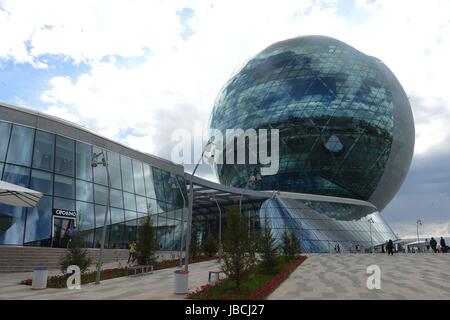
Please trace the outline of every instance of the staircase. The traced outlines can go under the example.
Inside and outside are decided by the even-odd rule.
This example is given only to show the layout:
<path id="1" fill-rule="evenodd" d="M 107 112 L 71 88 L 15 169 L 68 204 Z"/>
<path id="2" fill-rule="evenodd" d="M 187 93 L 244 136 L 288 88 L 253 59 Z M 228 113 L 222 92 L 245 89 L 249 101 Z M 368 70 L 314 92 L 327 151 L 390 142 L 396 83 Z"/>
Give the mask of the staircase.
<path id="1" fill-rule="evenodd" d="M 31 271 L 36 267 L 45 267 L 51 270 L 58 270 L 60 258 L 66 253 L 66 249 L 60 248 L 34 247 L 10 246 L 0 246 L 0 272 L 18 272 Z M 104 249 L 103 254 L 103 263 L 116 262 L 116 261 L 125 260 L 128 258 L 128 249 Z M 100 249 L 87 248 L 88 253 L 94 264 L 98 259 Z"/>

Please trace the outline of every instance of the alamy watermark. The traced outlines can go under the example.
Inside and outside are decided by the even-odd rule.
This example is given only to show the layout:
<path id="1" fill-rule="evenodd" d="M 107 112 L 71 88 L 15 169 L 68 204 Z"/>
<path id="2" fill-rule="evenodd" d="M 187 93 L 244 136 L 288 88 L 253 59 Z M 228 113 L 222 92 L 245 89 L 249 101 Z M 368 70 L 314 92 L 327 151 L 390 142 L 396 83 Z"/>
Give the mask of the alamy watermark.
<path id="1" fill-rule="evenodd" d="M 381 289 L 381 270 L 379 266 L 377 265 L 371 265 L 367 267 L 366 272 L 366 273 L 371 275 L 367 278 L 366 284 L 367 288 L 367 289 L 372 290 L 376 289 L 379 290 Z"/>
<path id="2" fill-rule="evenodd" d="M 273 175 L 277 173 L 279 168 L 279 129 L 245 129 L 234 128 L 225 130 L 211 129 L 207 129 L 207 136 L 211 138 L 212 149 L 210 153 L 210 163 L 223 164 L 247 164 L 259 166 L 261 175 Z M 186 129 L 176 129 L 171 136 L 171 141 L 176 143 L 171 152 L 171 160 L 176 163 L 183 164 L 196 164 L 197 160 L 201 157 L 204 150 L 204 131 L 200 122 L 195 122 L 193 132 Z"/>

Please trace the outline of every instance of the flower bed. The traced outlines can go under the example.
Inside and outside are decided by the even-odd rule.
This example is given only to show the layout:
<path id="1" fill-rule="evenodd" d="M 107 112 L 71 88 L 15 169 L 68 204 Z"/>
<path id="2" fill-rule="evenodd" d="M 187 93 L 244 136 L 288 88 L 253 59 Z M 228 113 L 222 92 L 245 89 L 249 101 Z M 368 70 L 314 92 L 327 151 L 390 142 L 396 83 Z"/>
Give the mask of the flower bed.
<path id="1" fill-rule="evenodd" d="M 253 300 L 264 299 L 271 293 L 302 263 L 306 260 L 307 256 L 300 256 L 297 259 L 290 263 L 282 263 L 280 267 L 280 271 L 273 275 L 266 275 L 255 272 L 249 274 L 242 280 L 242 290 L 238 291 L 234 288 L 234 281 L 228 279 L 224 279 L 214 284 L 209 284 L 201 286 L 197 290 L 189 292 L 185 297 L 189 299 L 222 300 Z"/>
<path id="2" fill-rule="evenodd" d="M 47 282 L 47 287 L 52 288 L 65 288 L 67 287 L 66 283 L 68 278 L 70 275 L 66 274 L 57 275 L 49 276 Z M 101 280 L 106 280 L 126 276 L 127 268 L 114 268 L 112 269 L 106 269 L 101 271 Z M 158 270 L 176 267 L 180 266 L 179 265 L 179 259 L 173 260 L 167 260 L 154 263 L 154 271 Z M 81 275 L 81 284 L 85 284 L 95 282 L 96 276 L 96 272 L 95 271 L 91 272 L 87 272 Z M 190 259 L 190 264 L 195 263 L 217 259 L 217 257 L 200 257 L 198 258 Z M 19 284 L 32 285 L 32 278 L 27 279 L 23 280 Z M 139 274 L 144 271 L 141 269 L 137 269 L 135 274 Z"/>

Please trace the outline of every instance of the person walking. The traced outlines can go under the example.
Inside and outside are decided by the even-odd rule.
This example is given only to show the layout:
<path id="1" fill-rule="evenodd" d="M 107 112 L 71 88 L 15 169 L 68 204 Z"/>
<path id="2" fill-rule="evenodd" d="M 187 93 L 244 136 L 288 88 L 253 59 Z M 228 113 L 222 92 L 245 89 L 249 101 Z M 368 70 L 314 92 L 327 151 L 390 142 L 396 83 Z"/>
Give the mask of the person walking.
<path id="1" fill-rule="evenodd" d="M 447 252 L 447 246 L 445 242 L 445 239 L 442 237 L 441 236 L 440 243 L 442 250 L 442 252 L 445 253 Z"/>
<path id="2" fill-rule="evenodd" d="M 394 247 L 393 242 L 390 238 L 386 246 L 386 247 L 388 254 L 389 255 L 393 255 L 393 249 Z"/>
<path id="3" fill-rule="evenodd" d="M 426 251 L 429 252 L 430 250 L 430 243 L 429 239 L 425 239 L 426 245 Z"/>
<path id="4" fill-rule="evenodd" d="M 437 251 L 437 242 L 434 238 L 433 236 L 430 241 L 430 246 L 434 253 L 438 252 Z"/>
<path id="5" fill-rule="evenodd" d="M 68 239 L 67 247 L 69 247 L 70 246 L 72 241 L 76 234 L 76 230 L 73 224 L 70 224 L 70 226 L 67 231 Z"/>
<path id="6" fill-rule="evenodd" d="M 129 248 L 129 252 L 128 263 L 127 261 L 128 265 L 130 262 L 130 258 L 132 263 L 135 261 L 136 246 L 136 242 L 134 241 L 130 244 Z"/>

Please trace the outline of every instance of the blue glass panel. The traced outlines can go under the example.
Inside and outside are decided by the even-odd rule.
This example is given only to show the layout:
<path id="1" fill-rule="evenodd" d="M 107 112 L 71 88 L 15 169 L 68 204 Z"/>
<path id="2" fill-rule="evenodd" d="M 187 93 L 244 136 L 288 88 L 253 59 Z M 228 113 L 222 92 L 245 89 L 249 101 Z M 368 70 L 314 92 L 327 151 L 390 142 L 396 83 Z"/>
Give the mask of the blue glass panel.
<path id="1" fill-rule="evenodd" d="M 76 177 L 83 180 L 92 181 L 92 169 L 91 165 L 92 155 L 92 149 L 90 145 L 82 143 L 77 141 L 76 144 Z"/>
<path id="2" fill-rule="evenodd" d="M 111 189 L 111 206 L 119 208 L 123 208 L 124 204 L 123 203 L 123 198 L 122 191 L 114 189 Z"/>
<path id="3" fill-rule="evenodd" d="M 122 183 L 121 172 L 120 159 L 119 154 L 115 153 L 116 152 L 107 151 L 107 157 L 110 174 L 111 184 L 112 188 L 118 189 L 122 189 Z"/>
<path id="4" fill-rule="evenodd" d="M 103 154 L 97 157 L 98 166 L 97 164 L 97 166 L 93 168 L 94 176 L 94 182 L 99 184 L 106 185 L 107 185 L 107 176 L 106 167 L 101 164 L 102 160 L 105 156 Z M 96 154 L 100 154 L 104 150 L 94 146 L 92 151 Z"/>
<path id="5" fill-rule="evenodd" d="M 34 146 L 33 163 L 33 167 L 36 168 L 45 170 L 49 171 L 53 171 L 54 159 L 54 152 L 55 136 L 52 134 L 38 130 L 36 132 Z"/>
<path id="6" fill-rule="evenodd" d="M 74 144 L 74 140 L 59 136 L 56 136 L 56 140 L 55 163 L 55 173 L 57 173 L 70 176 L 74 176 L 74 159 L 75 155 L 74 148 L 75 148 Z"/>
<path id="7" fill-rule="evenodd" d="M 28 187 L 29 179 L 29 175 L 30 169 L 13 165 L 5 165 L 4 168 L 3 176 L 2 180 L 15 184 L 25 187 Z"/>
<path id="8" fill-rule="evenodd" d="M 6 154 L 10 136 L 11 125 L 8 123 L 0 121 L 0 161 L 5 161 Z"/>
<path id="9" fill-rule="evenodd" d="M 32 149 L 33 145 L 34 133 L 34 129 L 24 127 L 16 125 L 13 125 L 8 151 L 7 158 L 6 162 L 26 166 L 30 166 L 31 162 Z"/>
<path id="10" fill-rule="evenodd" d="M 77 229 L 83 236 L 85 243 L 85 247 L 92 247 L 94 243 L 95 223 L 94 204 L 90 203 L 78 201 L 76 203 L 76 207 L 78 218 L 78 224 Z"/>
<path id="11" fill-rule="evenodd" d="M 32 170 L 30 182 L 30 188 L 34 190 L 39 191 L 45 194 L 51 195 L 53 192 L 53 175 L 52 173 L 36 170 Z"/>
<path id="12" fill-rule="evenodd" d="M 136 196 L 137 210 L 138 212 L 143 213 L 147 213 L 148 210 L 147 205 L 147 201 L 145 197 L 140 196 Z"/>
<path id="13" fill-rule="evenodd" d="M 53 208 L 67 210 L 75 210 L 75 201 L 73 200 L 63 198 L 55 197 L 53 199 Z"/>
<path id="14" fill-rule="evenodd" d="M 146 193 L 147 197 L 151 198 L 156 199 L 156 197 L 153 180 L 153 175 L 151 167 L 147 164 L 145 162 L 143 166 L 145 182 Z"/>
<path id="15" fill-rule="evenodd" d="M 5 205 L 0 204 L 0 219 L 1 223 L 0 238 L 0 244 L 22 245 L 23 241 L 24 232 L 24 228 L 26 209 L 24 208 Z"/>
<path id="16" fill-rule="evenodd" d="M 74 179 L 72 178 L 67 177 L 58 175 L 55 175 L 54 180 L 54 195 L 60 197 L 64 197 L 74 199 L 75 197 L 75 190 Z"/>
<path id="17" fill-rule="evenodd" d="M 94 199 L 96 204 L 107 205 L 107 196 L 108 188 L 106 187 L 95 184 L 94 185 Z"/>
<path id="18" fill-rule="evenodd" d="M 81 180 L 76 180 L 76 199 L 82 201 L 92 202 L 94 201 L 93 196 L 93 184 L 89 182 Z"/>
<path id="19" fill-rule="evenodd" d="M 132 160 L 133 170 L 134 183 L 135 187 L 135 192 L 138 194 L 146 196 L 145 195 L 145 186 L 143 173 L 143 169 L 142 162 L 136 160 Z"/>
<path id="20" fill-rule="evenodd" d="M 134 184 L 133 180 L 134 180 L 133 176 L 132 165 L 131 159 L 128 158 L 123 156 L 120 156 L 121 162 L 122 180 L 123 186 L 123 190 L 126 191 L 134 193 Z"/>
<path id="21" fill-rule="evenodd" d="M 126 210 L 129 210 L 136 211 L 136 203 L 135 196 L 136 195 L 125 192 L 123 193 L 124 199 L 124 205 Z"/>
<path id="22" fill-rule="evenodd" d="M 35 208 L 29 208 L 27 213 L 26 228 L 25 239 L 25 243 L 35 242 L 32 245 L 50 246 L 51 237 L 52 211 L 52 200 L 50 196 L 45 196 L 41 198 L 38 204 Z"/>

